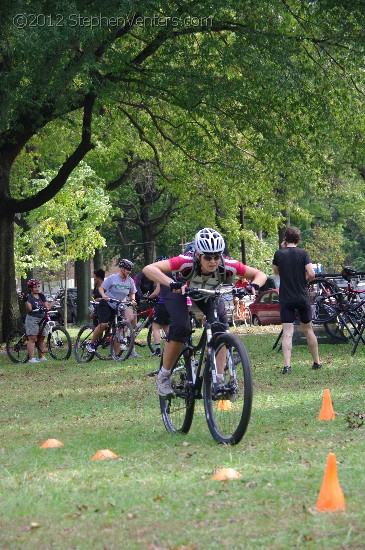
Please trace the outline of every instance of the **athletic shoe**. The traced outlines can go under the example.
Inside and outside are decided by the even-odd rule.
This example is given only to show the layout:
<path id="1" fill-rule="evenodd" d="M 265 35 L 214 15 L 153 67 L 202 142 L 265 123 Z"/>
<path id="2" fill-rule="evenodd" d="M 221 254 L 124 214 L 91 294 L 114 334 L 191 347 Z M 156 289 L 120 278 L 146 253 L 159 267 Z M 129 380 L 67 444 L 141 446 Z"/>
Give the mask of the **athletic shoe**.
<path id="1" fill-rule="evenodd" d="M 160 349 L 156 349 L 154 353 L 151 355 L 154 357 L 161 357 L 162 353 L 161 355 L 161 351 Z"/>
<path id="2" fill-rule="evenodd" d="M 31 363 L 39 363 L 39 360 L 35 358 L 32 358 L 31 360 L 30 358 L 28 362 Z"/>
<path id="3" fill-rule="evenodd" d="M 133 358 L 137 358 L 142 357 L 135 351 L 134 347 L 129 357 Z"/>
<path id="4" fill-rule="evenodd" d="M 157 378 L 156 386 L 157 386 L 158 393 L 162 398 L 166 399 L 173 396 L 174 392 L 171 383 L 171 376 L 164 376 L 160 371 Z"/>
<path id="5" fill-rule="evenodd" d="M 95 349 L 95 344 L 91 343 L 89 343 L 86 345 L 86 349 L 89 354 L 95 353 L 96 347 Z"/>
<path id="6" fill-rule="evenodd" d="M 126 351 L 127 347 L 125 344 L 121 344 L 120 346 L 120 350 L 122 351 Z"/>
<path id="7" fill-rule="evenodd" d="M 322 368 L 322 364 L 314 362 L 312 366 L 313 371 L 314 370 L 318 370 Z"/>
<path id="8" fill-rule="evenodd" d="M 38 362 L 39 360 L 39 362 L 43 361 L 47 361 L 47 358 L 43 356 L 44 357 L 39 358 Z"/>
<path id="9" fill-rule="evenodd" d="M 281 372 L 281 374 L 291 374 L 291 367 L 289 366 L 284 366 Z"/>

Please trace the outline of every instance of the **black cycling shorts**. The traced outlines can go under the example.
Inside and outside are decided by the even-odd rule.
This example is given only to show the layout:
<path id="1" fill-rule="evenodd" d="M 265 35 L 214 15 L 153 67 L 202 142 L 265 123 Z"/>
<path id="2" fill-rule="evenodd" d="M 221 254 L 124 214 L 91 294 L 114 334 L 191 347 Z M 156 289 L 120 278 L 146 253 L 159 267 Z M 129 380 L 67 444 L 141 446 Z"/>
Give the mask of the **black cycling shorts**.
<path id="1" fill-rule="evenodd" d="M 308 324 L 312 319 L 312 313 L 310 299 L 291 303 L 280 303 L 280 315 L 282 323 L 293 323 L 298 313 L 301 323 Z"/>
<path id="2" fill-rule="evenodd" d="M 105 300 L 101 300 L 98 305 L 98 308 L 97 315 L 99 323 L 107 323 L 113 319 L 115 314 L 115 310 L 111 307 L 109 306 L 107 301 Z"/>
<path id="3" fill-rule="evenodd" d="M 160 302 L 155 305 L 154 311 L 153 322 L 159 324 L 160 326 L 165 325 L 169 325 L 171 321 L 170 316 L 165 305 L 165 303 Z"/>

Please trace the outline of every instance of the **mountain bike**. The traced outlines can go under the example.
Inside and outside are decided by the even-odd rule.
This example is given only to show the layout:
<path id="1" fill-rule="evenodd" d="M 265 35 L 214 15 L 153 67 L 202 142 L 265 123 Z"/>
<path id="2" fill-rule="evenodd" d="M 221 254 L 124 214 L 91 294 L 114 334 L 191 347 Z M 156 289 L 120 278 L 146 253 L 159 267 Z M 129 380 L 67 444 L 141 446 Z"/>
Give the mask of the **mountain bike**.
<path id="1" fill-rule="evenodd" d="M 134 327 L 124 319 L 124 312 L 127 307 L 130 306 L 130 302 L 125 302 L 114 299 L 109 299 L 109 302 L 117 305 L 112 318 L 108 323 L 102 335 L 95 344 L 95 352 L 91 353 L 87 350 L 87 345 L 91 343 L 92 335 L 95 327 L 90 324 L 83 326 L 79 331 L 75 341 L 74 351 L 75 357 L 78 363 L 87 363 L 91 361 L 95 355 L 100 360 L 112 359 L 120 361 L 126 360 L 131 354 L 134 344 Z M 98 307 L 98 302 L 90 302 L 94 307 Z"/>
<path id="2" fill-rule="evenodd" d="M 206 420 L 211 434 L 216 441 L 223 444 L 237 444 L 245 434 L 250 420 L 253 394 L 253 386 L 250 361 L 244 344 L 236 335 L 229 333 L 229 326 L 218 321 L 218 302 L 224 294 L 232 293 L 239 296 L 242 291 L 231 286 L 221 285 L 214 290 L 188 288 L 185 293 L 195 298 L 202 297 L 212 300 L 212 313 L 207 319 L 198 344 L 193 346 L 191 338 L 187 346 L 183 348 L 172 367 L 171 378 L 174 396 L 167 399 L 160 397 L 160 409 L 166 430 L 171 433 L 188 433 L 192 424 L 196 400 L 203 399 Z M 224 353 L 225 360 L 223 385 L 217 383 L 217 355 L 221 359 Z"/>
<path id="3" fill-rule="evenodd" d="M 323 325 L 327 333 L 334 339 L 348 341 L 353 340 L 354 344 L 352 354 L 354 354 L 360 340 L 365 343 L 363 336 L 363 330 L 365 314 L 365 299 L 361 299 L 361 295 L 365 292 L 362 290 L 356 290 L 351 284 L 351 280 L 348 281 L 347 289 L 341 289 L 334 283 L 324 278 L 315 278 L 309 285 L 309 293 L 312 305 L 312 309 L 313 323 Z"/>
<path id="4" fill-rule="evenodd" d="M 137 318 L 137 323 L 134 328 L 135 342 L 134 342 L 136 351 L 140 354 L 145 355 L 154 355 L 156 351 L 153 335 L 152 324 L 153 326 L 153 319 L 155 311 L 153 306 L 154 302 L 148 300 L 141 303 L 135 314 Z M 166 335 L 162 327 L 160 327 L 160 333 L 161 351 L 163 348 L 163 344 L 166 338 Z M 147 329 L 147 332 L 141 332 Z"/>
<path id="5" fill-rule="evenodd" d="M 38 335 L 42 333 L 45 328 L 48 333 L 46 341 L 48 351 L 51 357 L 56 360 L 66 360 L 70 357 L 72 349 L 71 337 L 66 329 L 58 324 L 50 318 L 48 310 L 44 308 L 34 309 L 33 312 L 44 312 L 44 315 L 40 322 Z M 28 338 L 25 329 L 19 330 L 13 330 L 9 335 L 6 342 L 6 348 L 7 354 L 11 360 L 16 363 L 23 363 L 27 362 L 29 358 L 27 348 Z M 35 344 L 38 350 L 40 349 L 37 341 Z"/>

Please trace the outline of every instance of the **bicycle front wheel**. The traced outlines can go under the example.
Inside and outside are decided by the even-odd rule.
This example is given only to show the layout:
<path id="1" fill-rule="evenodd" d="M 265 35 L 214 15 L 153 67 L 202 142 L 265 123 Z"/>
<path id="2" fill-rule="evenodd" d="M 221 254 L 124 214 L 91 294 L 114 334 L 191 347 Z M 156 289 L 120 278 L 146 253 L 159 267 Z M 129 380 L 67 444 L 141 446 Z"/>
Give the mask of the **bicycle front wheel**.
<path id="1" fill-rule="evenodd" d="M 86 346 L 91 343 L 91 340 L 94 328 L 92 325 L 84 325 L 80 330 L 77 335 L 75 343 L 74 350 L 75 357 L 78 363 L 86 363 L 91 361 L 94 355 L 95 354 L 87 352 Z"/>
<path id="2" fill-rule="evenodd" d="M 29 359 L 27 348 L 27 338 L 24 331 L 18 330 L 13 330 L 9 335 L 6 342 L 6 351 L 8 356 L 12 362 L 17 363 L 24 363 Z"/>
<path id="3" fill-rule="evenodd" d="M 160 408 L 163 420 L 166 430 L 170 433 L 180 433 L 185 434 L 189 432 L 192 423 L 195 403 L 190 360 L 187 351 L 183 350 L 176 360 L 172 368 L 171 379 L 171 383 L 175 393 L 173 397 L 166 399 L 160 397 Z"/>
<path id="4" fill-rule="evenodd" d="M 70 336 L 66 329 L 61 326 L 57 325 L 48 333 L 47 342 L 48 350 L 52 358 L 56 360 L 66 360 L 70 357 L 72 350 L 72 345 Z"/>
<path id="5" fill-rule="evenodd" d="M 204 374 L 204 382 L 203 395 L 206 419 L 210 432 L 215 440 L 223 444 L 238 444 L 246 432 L 250 420 L 253 394 L 253 386 L 250 361 L 245 347 L 239 338 L 232 334 L 224 333 L 217 338 L 214 345 L 214 352 L 216 361 L 225 361 L 224 372 L 224 384 L 217 393 L 213 385 L 209 356 L 207 356 L 207 363 Z"/>
<path id="6" fill-rule="evenodd" d="M 110 346 L 110 353 L 111 357 L 115 360 L 122 361 L 126 360 L 130 355 L 134 346 L 134 330 L 132 325 L 125 321 L 121 321 L 123 322 L 118 323 L 117 327 L 115 328 L 111 337 Z"/>

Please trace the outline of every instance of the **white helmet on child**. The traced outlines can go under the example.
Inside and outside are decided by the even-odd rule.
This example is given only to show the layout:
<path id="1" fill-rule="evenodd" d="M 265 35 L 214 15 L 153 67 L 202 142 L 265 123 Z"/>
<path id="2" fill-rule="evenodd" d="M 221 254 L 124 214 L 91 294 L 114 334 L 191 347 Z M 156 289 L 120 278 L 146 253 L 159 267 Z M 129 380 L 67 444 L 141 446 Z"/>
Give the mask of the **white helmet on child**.
<path id="1" fill-rule="evenodd" d="M 197 232 L 194 239 L 194 246 L 197 252 L 201 254 L 214 254 L 223 253 L 225 247 L 225 243 L 223 238 L 219 232 L 214 229 L 210 228 L 204 228 Z"/>

